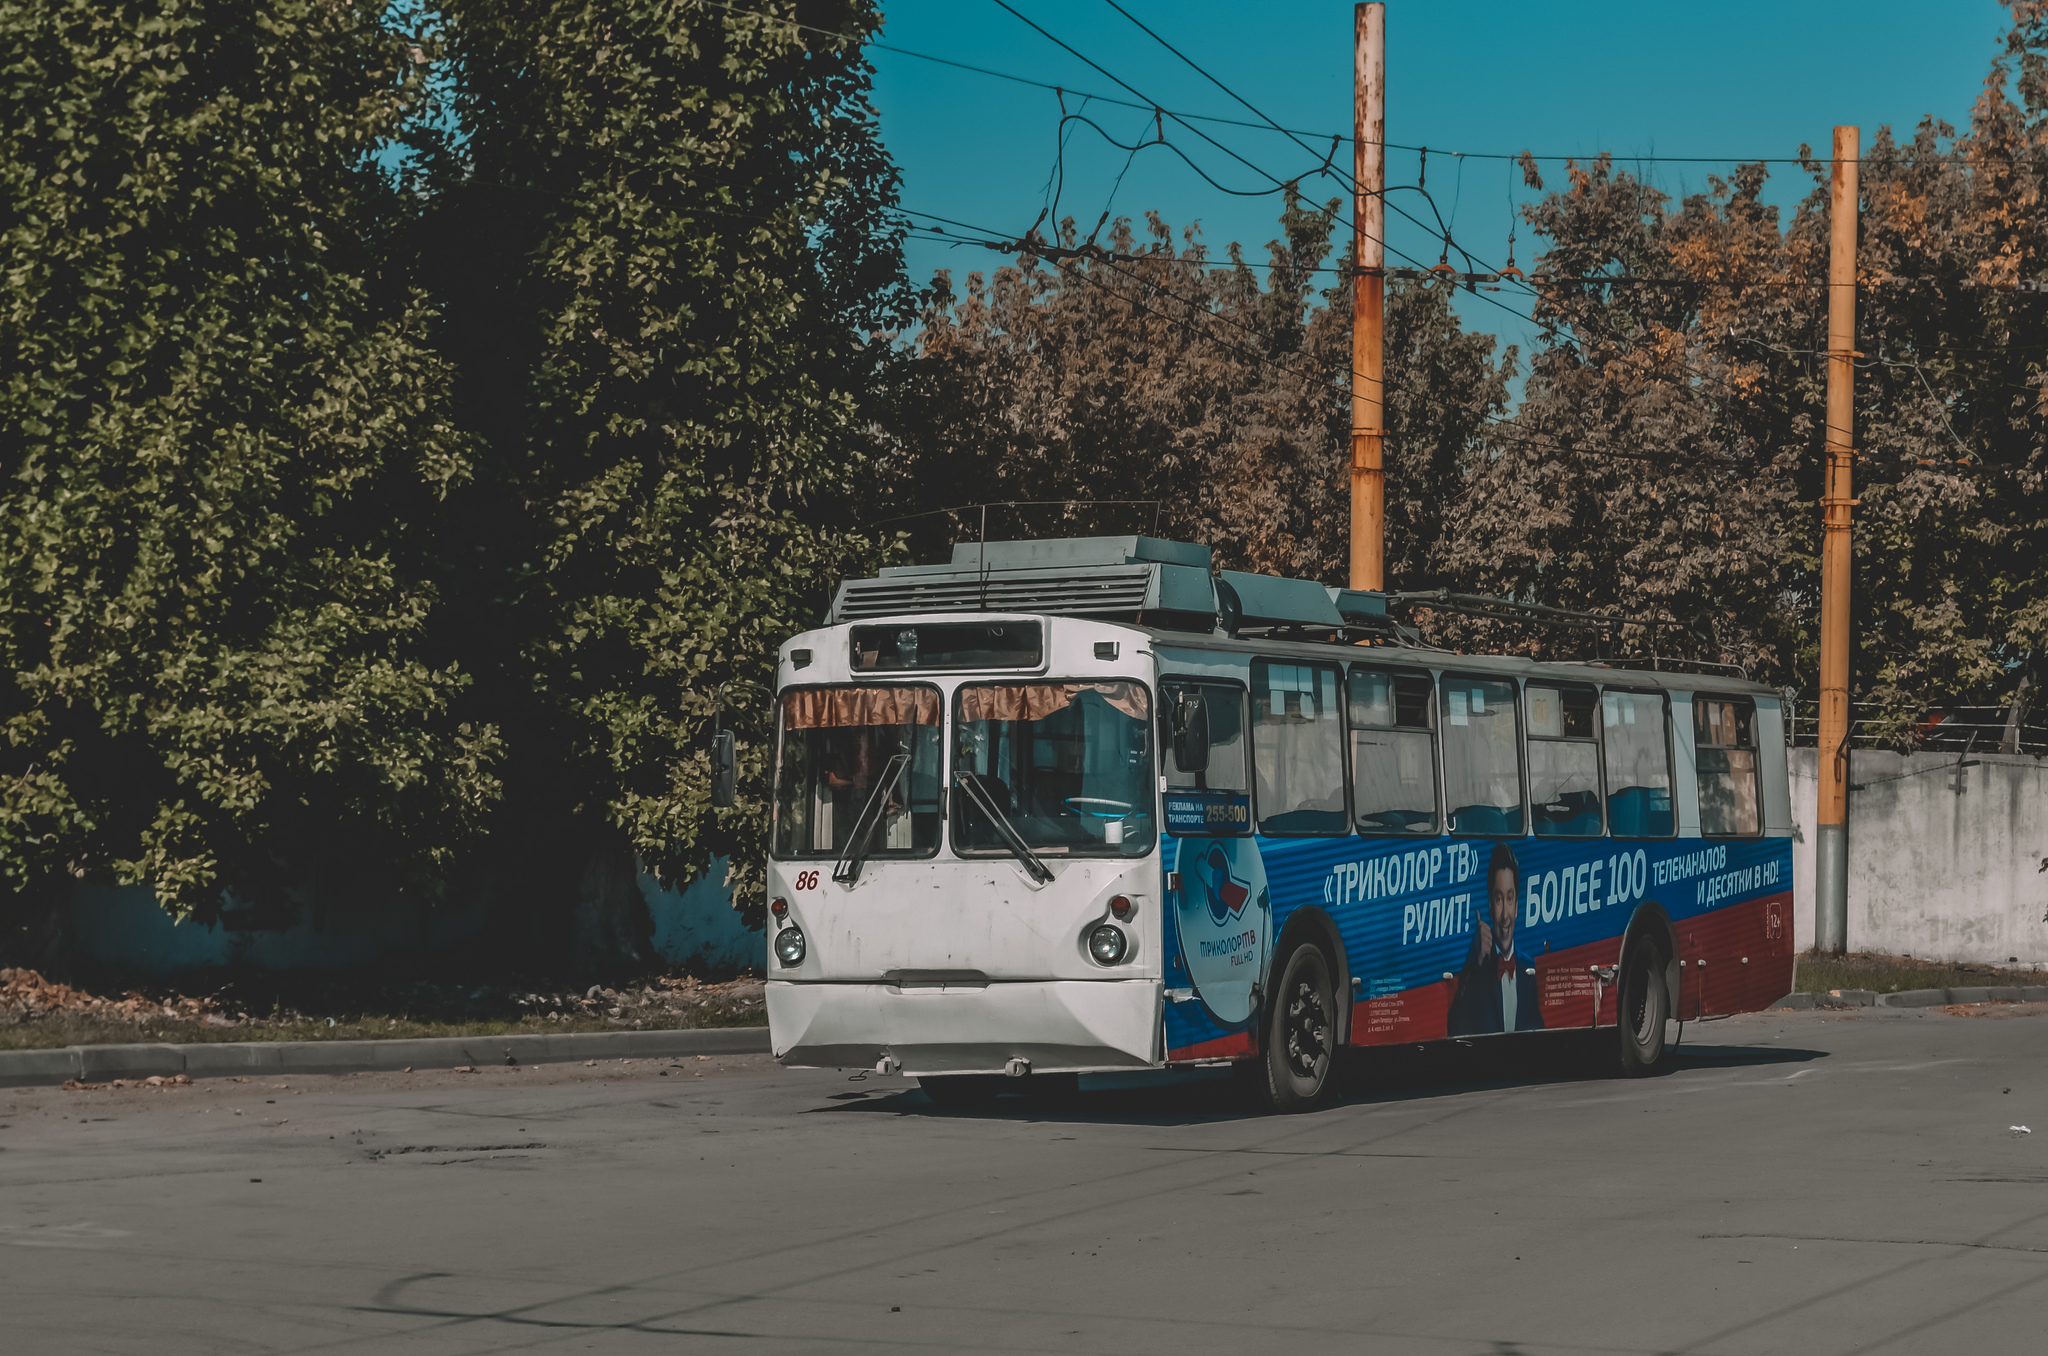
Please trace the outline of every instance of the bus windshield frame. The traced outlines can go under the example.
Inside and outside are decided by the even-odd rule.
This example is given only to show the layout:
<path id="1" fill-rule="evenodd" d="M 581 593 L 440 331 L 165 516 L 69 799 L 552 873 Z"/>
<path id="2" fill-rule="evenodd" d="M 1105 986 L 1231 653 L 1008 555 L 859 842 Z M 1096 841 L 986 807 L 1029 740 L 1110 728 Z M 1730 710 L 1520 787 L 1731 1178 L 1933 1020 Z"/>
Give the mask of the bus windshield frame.
<path id="1" fill-rule="evenodd" d="M 864 857 L 897 860 L 929 860 L 940 850 L 943 799 L 939 794 L 943 736 L 943 696 L 934 684 L 897 682 L 836 684 L 785 688 L 778 696 L 778 730 L 769 853 L 774 860 L 834 860 L 857 846 Z M 863 844 L 853 844 L 854 829 L 865 818 L 877 819 Z M 891 761 L 908 754 L 909 764 L 891 774 Z M 870 807 L 868 801 L 880 794 L 887 803 Z"/>
<path id="2" fill-rule="evenodd" d="M 1153 727 L 1154 695 L 1149 685 L 1137 679 L 1060 679 L 963 682 L 955 692 L 952 713 L 953 793 L 949 798 L 948 834 L 957 857 L 977 858 L 1011 853 L 1005 826 L 1038 855 L 1137 859 L 1156 851 L 1159 836 Z M 976 797 L 957 788 L 970 776 L 1004 816 L 1007 825 L 991 823 Z"/>

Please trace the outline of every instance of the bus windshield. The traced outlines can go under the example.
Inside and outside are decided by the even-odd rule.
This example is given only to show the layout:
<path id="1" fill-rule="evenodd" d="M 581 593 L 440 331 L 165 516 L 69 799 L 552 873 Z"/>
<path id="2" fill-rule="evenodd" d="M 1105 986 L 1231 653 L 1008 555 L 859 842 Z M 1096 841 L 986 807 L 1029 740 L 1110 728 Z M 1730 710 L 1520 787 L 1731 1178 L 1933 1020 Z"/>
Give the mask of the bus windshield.
<path id="1" fill-rule="evenodd" d="M 1143 856 L 1156 842 L 1149 694 L 1136 682 L 1052 682 L 963 685 L 957 696 L 954 778 L 972 778 L 1020 839 L 1031 848 L 1076 854 Z M 1008 850 L 1004 833 L 970 793 L 951 797 L 955 849 L 968 852 Z"/>
<path id="2" fill-rule="evenodd" d="M 940 836 L 939 785 L 941 700 L 936 688 L 919 685 L 871 686 L 792 689 L 781 697 L 781 749 L 776 781 L 772 845 L 777 858 L 836 856 L 847 850 L 858 821 L 876 820 L 859 850 L 876 857 L 929 855 L 936 852 Z M 883 801 L 870 811 L 868 802 L 879 794 Z"/>

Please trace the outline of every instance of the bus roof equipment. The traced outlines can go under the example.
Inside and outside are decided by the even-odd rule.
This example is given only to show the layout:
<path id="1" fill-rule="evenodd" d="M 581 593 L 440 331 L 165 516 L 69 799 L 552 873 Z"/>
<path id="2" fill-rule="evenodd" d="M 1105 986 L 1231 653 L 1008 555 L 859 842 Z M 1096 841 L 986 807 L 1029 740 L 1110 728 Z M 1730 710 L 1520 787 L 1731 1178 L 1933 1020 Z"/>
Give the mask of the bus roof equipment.
<path id="1" fill-rule="evenodd" d="M 1026 612 L 1139 622 L 1172 630 L 1334 635 L 1349 628 L 1383 633 L 1389 630 L 1386 595 L 1329 587 L 1310 581 L 1228 570 L 1213 572 L 1209 547 L 1136 536 L 1025 541 L 965 542 L 955 545 L 950 562 L 936 565 L 885 567 L 876 578 L 845 581 L 835 597 L 825 624 L 930 612 Z"/>

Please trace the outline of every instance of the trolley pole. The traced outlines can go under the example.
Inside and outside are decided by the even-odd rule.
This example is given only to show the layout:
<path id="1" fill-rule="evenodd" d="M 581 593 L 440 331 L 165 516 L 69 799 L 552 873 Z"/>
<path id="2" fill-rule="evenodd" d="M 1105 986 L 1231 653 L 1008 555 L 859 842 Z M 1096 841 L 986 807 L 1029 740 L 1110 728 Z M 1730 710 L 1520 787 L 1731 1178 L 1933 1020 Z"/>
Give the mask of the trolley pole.
<path id="1" fill-rule="evenodd" d="M 1351 512 L 1349 587 L 1376 591 L 1385 589 L 1384 542 L 1383 391 L 1385 104 L 1385 4 L 1374 2 L 1355 5 L 1354 82 L 1354 305 L 1352 355 Z"/>
<path id="2" fill-rule="evenodd" d="M 1849 688 L 1851 549 L 1853 438 L 1853 393 L 1860 132 L 1856 126 L 1836 126 L 1834 130 L 1830 208 L 1829 331 L 1820 647 L 1815 925 L 1815 950 L 1830 954 L 1843 954 L 1847 945 L 1847 797 L 1850 721 Z"/>

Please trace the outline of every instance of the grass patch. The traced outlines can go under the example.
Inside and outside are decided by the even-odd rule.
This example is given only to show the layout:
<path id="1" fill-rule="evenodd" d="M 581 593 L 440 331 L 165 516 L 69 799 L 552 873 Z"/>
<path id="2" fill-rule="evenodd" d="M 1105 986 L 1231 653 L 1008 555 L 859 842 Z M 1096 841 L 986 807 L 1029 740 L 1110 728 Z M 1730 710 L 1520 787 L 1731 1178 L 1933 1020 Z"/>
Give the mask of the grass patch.
<path id="1" fill-rule="evenodd" d="M 2048 984 L 2048 974 L 2038 969 L 2006 968 L 1976 964 L 1930 961 L 1906 956 L 1854 953 L 1841 957 L 1817 957 L 1804 954 L 1798 958 L 1795 991 L 1822 994 L 1838 989 L 1856 989 L 1887 993 L 1924 989 Z"/>

